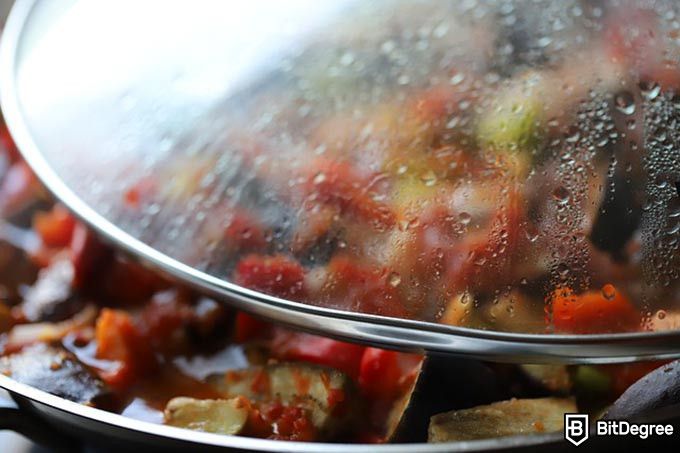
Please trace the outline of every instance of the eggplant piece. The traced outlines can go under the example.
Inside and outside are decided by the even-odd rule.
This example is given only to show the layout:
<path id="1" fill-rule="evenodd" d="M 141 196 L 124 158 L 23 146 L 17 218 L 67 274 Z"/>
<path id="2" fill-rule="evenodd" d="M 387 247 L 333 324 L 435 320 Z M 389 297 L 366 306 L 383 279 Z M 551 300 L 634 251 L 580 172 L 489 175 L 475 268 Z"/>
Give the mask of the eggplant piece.
<path id="1" fill-rule="evenodd" d="M 359 400 L 357 392 L 350 378 L 339 371 L 319 366 L 295 363 L 283 363 L 271 365 L 251 367 L 246 369 L 233 371 L 208 377 L 207 381 L 226 398 L 243 396 L 253 401 L 265 402 L 277 400 L 285 404 L 298 404 L 309 410 L 311 420 L 323 439 L 330 439 L 339 433 L 349 431 L 358 412 Z"/>
<path id="2" fill-rule="evenodd" d="M 680 361 L 676 360 L 654 370 L 633 384 L 612 404 L 603 417 L 607 420 L 640 420 L 654 416 L 655 412 L 661 413 L 675 405 L 674 414 L 675 418 L 680 415 L 677 405 L 680 404 Z"/>
<path id="3" fill-rule="evenodd" d="M 105 384 L 82 364 L 77 359 L 74 355 L 62 348 L 41 343 L 23 349 L 21 352 L 0 358 L 0 372 L 17 381 L 69 400 L 83 404 L 103 408 L 111 408 L 113 401 L 112 393 Z"/>
<path id="4" fill-rule="evenodd" d="M 0 222 L 0 275 L 2 275 L 2 282 L 0 286 L 3 301 L 12 306 L 18 304 L 21 300 L 21 288 L 34 282 L 38 273 L 38 268 L 30 259 L 26 251 L 33 246 L 29 243 L 36 238 L 35 237 L 21 229 L 9 224 Z"/>
<path id="5" fill-rule="evenodd" d="M 429 418 L 435 414 L 454 409 L 463 409 L 512 397 L 511 392 L 506 382 L 488 365 L 479 361 L 464 359 L 455 359 L 448 357 L 428 356 L 423 361 L 420 372 L 412 387 L 402 400 L 397 402 L 388 418 L 386 436 L 390 441 L 401 442 L 421 442 L 427 439 Z"/>
<path id="6" fill-rule="evenodd" d="M 537 399 L 515 399 L 497 402 L 487 405 L 444 413 L 433 416 L 430 421 L 428 437 L 428 442 L 440 442 L 473 440 L 503 437 L 507 436 L 560 431 L 564 426 L 564 414 L 576 412 L 577 408 L 573 400 L 557 398 L 541 398 Z"/>
<path id="7" fill-rule="evenodd" d="M 198 399 L 183 397 L 176 397 L 168 402 L 164 411 L 164 424 L 194 430 L 227 435 L 236 435 L 241 433 L 245 427 L 249 416 L 249 406 L 247 401 L 241 397 L 222 400 Z"/>
<path id="8" fill-rule="evenodd" d="M 623 259 L 623 249 L 625 245 L 633 236 L 638 229 L 642 218 L 642 207 L 643 203 L 636 194 L 645 192 L 638 181 L 630 182 L 630 175 L 617 175 L 613 178 L 613 184 L 607 184 L 607 192 L 604 196 L 590 234 L 590 239 L 593 245 L 603 251 L 611 253 L 615 259 Z"/>
<path id="9" fill-rule="evenodd" d="M 62 321 L 73 316 L 85 306 L 85 300 L 74 296 L 72 286 L 74 275 L 73 263 L 66 257 L 62 259 L 54 260 L 49 266 L 41 270 L 35 283 L 26 291 L 21 308 L 28 321 L 33 322 L 41 322 L 45 321 L 54 322 Z"/>

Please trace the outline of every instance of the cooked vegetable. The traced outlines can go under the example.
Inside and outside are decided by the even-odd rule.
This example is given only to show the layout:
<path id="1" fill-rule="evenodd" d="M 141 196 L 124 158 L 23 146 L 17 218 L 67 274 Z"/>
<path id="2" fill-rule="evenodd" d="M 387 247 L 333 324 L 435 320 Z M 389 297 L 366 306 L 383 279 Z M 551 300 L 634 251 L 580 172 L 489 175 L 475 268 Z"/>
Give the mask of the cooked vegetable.
<path id="1" fill-rule="evenodd" d="M 643 377 L 628 388 L 612 405 L 607 411 L 603 418 L 614 420 L 644 420 L 644 416 L 653 416 L 655 411 L 674 406 L 680 403 L 680 361 L 674 361 L 658 368 Z"/>
<path id="2" fill-rule="evenodd" d="M 15 351 L 25 346 L 39 342 L 52 343 L 60 340 L 69 333 L 88 327 L 94 322 L 97 314 L 97 310 L 93 305 L 88 305 L 81 311 L 70 318 L 60 322 L 54 323 L 49 322 L 18 324 L 13 327 L 9 332 L 6 338 L 6 342 L 4 346 L 6 351 Z"/>
<path id="3" fill-rule="evenodd" d="M 20 352 L 0 358 L 0 372 L 17 381 L 70 400 L 84 404 L 111 408 L 113 400 L 110 392 L 106 385 L 91 372 L 84 367 L 73 355 L 62 348 L 50 346 L 42 343 L 25 348 Z"/>
<path id="4" fill-rule="evenodd" d="M 424 359 L 417 375 L 404 395 L 392 408 L 387 421 L 387 438 L 399 442 L 422 442 L 427 440 L 428 424 L 431 417 L 444 411 L 481 405 L 512 397 L 512 391 L 504 381 L 504 377 L 485 364 L 479 361 L 447 358 L 432 356 Z"/>
<path id="5" fill-rule="evenodd" d="M 96 358 L 111 361 L 114 365 L 101 371 L 100 375 L 111 386 L 118 389 L 125 389 L 134 383 L 138 378 L 147 374 L 155 368 L 156 361 L 150 344 L 142 335 L 130 316 L 126 312 L 108 309 L 104 309 L 97 320 L 95 337 L 97 342 Z"/>
<path id="6" fill-rule="evenodd" d="M 249 414 L 249 404 L 243 397 L 221 400 L 200 400 L 184 397 L 178 397 L 172 399 L 167 405 L 164 412 L 164 420 L 166 424 L 189 429 L 214 433 L 230 435 L 240 434 L 244 430 Z"/>
<path id="7" fill-rule="evenodd" d="M 334 368 L 345 373 L 352 378 L 358 378 L 365 347 L 358 345 L 334 340 L 304 333 L 282 330 L 277 330 L 274 336 L 271 347 L 273 356 L 281 360 L 306 362 Z"/>
<path id="8" fill-rule="evenodd" d="M 576 407 L 573 400 L 554 398 L 520 400 L 516 399 L 436 415 L 431 418 L 428 438 L 428 442 L 440 442 L 469 440 L 556 431 L 562 430 L 564 426 L 564 414 L 576 412 Z"/>
<path id="9" fill-rule="evenodd" d="M 259 402 L 279 401 L 285 405 L 299 405 L 309 410 L 312 423 L 325 437 L 331 437 L 339 432 L 347 431 L 353 423 L 358 410 L 359 402 L 356 390 L 348 377 L 342 373 L 331 369 L 299 363 L 301 364 L 281 364 L 230 371 L 222 375 L 209 376 L 208 381 L 226 398 L 241 396 Z"/>
<path id="10" fill-rule="evenodd" d="M 85 300 L 74 295 L 72 284 L 74 275 L 73 264 L 65 258 L 55 259 L 46 267 L 41 270 L 35 283 L 26 290 L 21 308 L 24 316 L 31 322 L 48 321 L 61 321 L 72 316 L 83 308 Z"/>
<path id="11" fill-rule="evenodd" d="M 601 291 L 589 291 L 583 294 L 576 294 L 569 288 L 557 288 L 552 295 L 551 303 L 553 322 L 556 332 L 580 333 L 585 334 L 589 333 L 622 332 L 640 329 L 641 321 L 640 313 L 633 307 L 628 299 L 621 291 L 610 284 L 605 284 Z"/>
<path id="12" fill-rule="evenodd" d="M 538 141 L 542 120 L 543 100 L 546 96 L 540 74 L 534 73 L 528 73 L 518 79 L 496 96 L 488 110 L 481 116 L 478 127 L 478 137 L 482 144 L 498 151 L 514 151 L 526 153 L 530 153 Z"/>

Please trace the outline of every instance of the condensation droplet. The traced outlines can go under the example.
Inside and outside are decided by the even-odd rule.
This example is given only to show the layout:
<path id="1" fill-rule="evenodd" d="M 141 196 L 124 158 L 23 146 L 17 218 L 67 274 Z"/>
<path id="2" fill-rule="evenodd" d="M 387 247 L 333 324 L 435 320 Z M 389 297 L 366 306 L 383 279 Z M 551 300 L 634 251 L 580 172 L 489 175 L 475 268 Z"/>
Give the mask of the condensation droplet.
<path id="1" fill-rule="evenodd" d="M 395 287 L 395 288 L 401 284 L 401 277 L 398 273 L 394 272 L 393 272 L 389 274 L 388 278 L 388 282 L 390 286 Z"/>
<path id="2" fill-rule="evenodd" d="M 566 264 L 562 263 L 560 263 L 556 268 L 556 272 L 562 277 L 566 277 L 569 273 L 569 268 Z"/>
<path id="3" fill-rule="evenodd" d="M 623 91 L 616 94 L 614 98 L 614 104 L 617 110 L 626 115 L 630 115 L 634 113 L 636 109 L 635 100 L 633 96 L 629 91 Z"/>
<path id="4" fill-rule="evenodd" d="M 421 175 L 421 180 L 426 186 L 430 187 L 436 184 L 437 180 L 436 174 L 431 170 L 427 170 L 424 174 Z"/>
<path id="5" fill-rule="evenodd" d="M 661 88 L 659 84 L 655 82 L 651 81 L 641 81 L 639 85 L 642 94 L 645 98 L 649 100 L 653 100 L 660 94 Z"/>
<path id="6" fill-rule="evenodd" d="M 471 220 L 471 216 L 469 213 L 465 212 L 461 212 L 459 215 L 459 219 L 460 223 L 464 225 L 468 225 L 469 224 Z"/>
<path id="7" fill-rule="evenodd" d="M 322 172 L 316 175 L 313 180 L 313 183 L 317 185 L 322 184 L 326 179 L 326 175 Z"/>
<path id="8" fill-rule="evenodd" d="M 570 193 L 568 189 L 563 186 L 559 186 L 554 190 L 552 194 L 554 199 L 558 202 L 556 203 L 563 205 L 569 202 L 570 197 Z"/>
<path id="9" fill-rule="evenodd" d="M 580 137 L 580 132 L 577 127 L 571 127 L 567 133 L 566 137 L 566 141 L 569 143 L 575 143 L 579 141 Z"/>
<path id="10" fill-rule="evenodd" d="M 606 300 L 613 300 L 616 296 L 616 288 L 611 284 L 606 284 L 602 287 L 601 291 L 603 296 Z"/>

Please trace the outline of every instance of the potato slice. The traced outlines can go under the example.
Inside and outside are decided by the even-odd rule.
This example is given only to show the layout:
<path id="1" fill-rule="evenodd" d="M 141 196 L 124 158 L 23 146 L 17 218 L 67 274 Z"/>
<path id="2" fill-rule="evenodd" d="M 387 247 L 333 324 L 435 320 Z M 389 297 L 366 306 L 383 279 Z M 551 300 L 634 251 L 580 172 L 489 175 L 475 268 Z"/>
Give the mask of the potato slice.
<path id="1" fill-rule="evenodd" d="M 318 366 L 295 363 L 285 363 L 232 371 L 223 374 L 213 375 L 208 378 L 208 383 L 212 385 L 226 398 L 244 396 L 250 400 L 263 402 L 277 400 L 285 404 L 298 404 L 309 410 L 312 422 L 324 437 L 328 438 L 339 432 L 347 430 L 356 411 L 358 400 L 356 391 L 349 377 L 338 371 Z"/>
<path id="2" fill-rule="evenodd" d="M 578 411 L 572 399 L 548 398 L 539 399 L 513 399 L 467 409 L 459 410 L 436 415 L 431 418 L 428 436 L 428 442 L 438 442 L 482 439 L 516 435 L 558 431 L 563 429 L 564 414 Z"/>
<path id="3" fill-rule="evenodd" d="M 243 430 L 248 419 L 249 406 L 244 398 L 235 398 L 222 400 L 202 399 L 197 399 L 185 397 L 176 397 L 168 402 L 164 411 L 164 420 L 165 424 L 177 427 L 206 432 L 230 435 L 240 434 Z"/>

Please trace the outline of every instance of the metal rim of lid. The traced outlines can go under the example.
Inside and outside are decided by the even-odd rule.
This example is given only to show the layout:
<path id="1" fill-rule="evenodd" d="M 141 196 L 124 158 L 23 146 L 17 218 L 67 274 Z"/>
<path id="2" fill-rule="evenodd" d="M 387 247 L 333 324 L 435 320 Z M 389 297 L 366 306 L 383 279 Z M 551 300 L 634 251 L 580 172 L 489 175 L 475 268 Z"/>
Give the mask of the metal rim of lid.
<path id="1" fill-rule="evenodd" d="M 408 351 L 421 351 L 513 363 L 616 363 L 680 357 L 680 330 L 610 334 L 579 335 L 529 334 L 487 331 L 329 309 L 286 300 L 249 290 L 192 268 L 152 248 L 118 228 L 81 199 L 62 181 L 44 158 L 32 138 L 21 109 L 15 86 L 16 55 L 24 29 L 36 4 L 37 0 L 18 0 L 9 15 L 0 46 L 0 101 L 5 121 L 22 155 L 49 191 L 106 240 L 144 263 L 185 284 L 228 303 L 236 308 L 288 326 L 344 340 Z"/>

